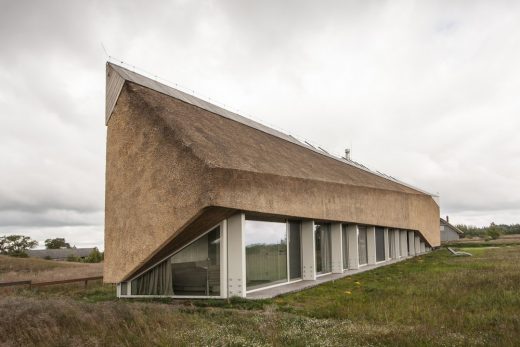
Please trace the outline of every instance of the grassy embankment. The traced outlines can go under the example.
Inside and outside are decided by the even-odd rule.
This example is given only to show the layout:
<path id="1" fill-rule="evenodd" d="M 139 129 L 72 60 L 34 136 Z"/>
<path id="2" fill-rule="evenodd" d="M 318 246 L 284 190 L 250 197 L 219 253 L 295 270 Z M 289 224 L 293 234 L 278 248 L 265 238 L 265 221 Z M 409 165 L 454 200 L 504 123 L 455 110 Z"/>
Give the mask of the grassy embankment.
<path id="1" fill-rule="evenodd" d="M 0 344 L 15 345 L 39 344 L 44 345 L 278 345 L 396 345 L 403 346 L 438 345 L 460 346 L 477 345 L 517 345 L 520 340 L 520 245 L 494 248 L 465 249 L 473 253 L 474 257 L 452 257 L 444 250 L 340 280 L 301 292 L 263 301 L 226 300 L 222 301 L 169 300 L 153 301 L 117 300 L 114 296 L 114 286 L 94 284 L 85 289 L 78 285 L 57 286 L 31 290 L 21 288 L 0 291 Z"/>

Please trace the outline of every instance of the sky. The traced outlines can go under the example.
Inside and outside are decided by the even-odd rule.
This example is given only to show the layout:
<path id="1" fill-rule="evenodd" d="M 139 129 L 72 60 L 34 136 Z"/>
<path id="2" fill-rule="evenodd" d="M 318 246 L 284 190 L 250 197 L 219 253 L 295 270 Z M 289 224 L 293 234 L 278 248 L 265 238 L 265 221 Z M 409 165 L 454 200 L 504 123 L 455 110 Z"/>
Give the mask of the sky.
<path id="1" fill-rule="evenodd" d="M 104 185 L 106 130 L 104 123 L 105 67 L 106 59 L 119 60 L 225 104 L 229 109 L 300 137 L 340 155 L 349 147 L 355 160 L 440 196 L 441 216 L 449 215 L 452 224 L 520 223 L 520 1 L 367 1 L 244 1 L 76 1 L 14 1 L 0 0 L 0 235 L 25 234 L 39 241 L 60 236 L 78 247 L 97 246 L 103 249 Z"/>

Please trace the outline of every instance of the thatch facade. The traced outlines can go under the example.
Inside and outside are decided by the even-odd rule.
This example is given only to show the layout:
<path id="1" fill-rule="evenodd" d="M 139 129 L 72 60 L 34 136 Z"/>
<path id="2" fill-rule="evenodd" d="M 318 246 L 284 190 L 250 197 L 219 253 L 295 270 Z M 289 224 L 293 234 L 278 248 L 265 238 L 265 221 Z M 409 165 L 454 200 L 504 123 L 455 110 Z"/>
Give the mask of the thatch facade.
<path id="1" fill-rule="evenodd" d="M 107 64 L 107 148 L 105 236 L 105 282 L 120 282 L 129 278 L 162 258 L 220 221 L 229 217 L 240 210 L 261 216 L 272 215 L 311 220 L 353 223 L 417 231 L 428 245 L 439 246 L 439 207 L 434 196 L 405 184 L 366 169 L 350 161 L 334 157 L 290 137 L 115 65 Z"/>

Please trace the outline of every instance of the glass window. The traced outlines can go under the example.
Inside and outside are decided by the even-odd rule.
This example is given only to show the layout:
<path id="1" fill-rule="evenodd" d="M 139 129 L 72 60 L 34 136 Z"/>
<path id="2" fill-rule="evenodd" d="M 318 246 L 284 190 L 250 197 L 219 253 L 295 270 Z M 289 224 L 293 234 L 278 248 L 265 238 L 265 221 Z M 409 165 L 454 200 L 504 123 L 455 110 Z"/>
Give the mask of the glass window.
<path id="1" fill-rule="evenodd" d="M 359 260 L 359 264 L 363 265 L 368 263 L 367 262 L 368 255 L 367 250 L 367 227 L 365 226 L 358 226 L 359 233 L 358 236 L 358 240 Z"/>
<path id="2" fill-rule="evenodd" d="M 347 230 L 348 226 L 345 224 L 343 224 L 342 227 L 342 235 L 343 259 L 343 269 L 348 269 L 348 249 L 349 251 L 348 244 L 348 237 Z"/>
<path id="3" fill-rule="evenodd" d="M 220 295 L 220 231 L 216 229 L 202 237 L 176 254 L 172 257 L 173 273 L 173 290 L 175 295 L 205 295 L 207 296 Z"/>
<path id="4" fill-rule="evenodd" d="M 395 253 L 394 253 L 396 258 L 402 255 L 401 252 L 402 251 L 401 242 L 403 242 L 402 238 L 400 238 L 404 235 L 402 235 L 400 230 L 396 230 L 395 233 L 395 237 L 397 240 L 396 239 Z"/>
<path id="5" fill-rule="evenodd" d="M 211 231 L 173 255 L 138 277 L 131 282 L 131 289 L 132 295 L 179 295 L 208 296 L 216 296 L 220 295 L 220 228 L 217 227 Z"/>
<path id="6" fill-rule="evenodd" d="M 321 224 L 317 223 L 315 226 L 315 244 L 316 266 L 316 273 L 326 273 L 331 272 L 331 245 L 330 224 Z"/>
<path id="7" fill-rule="evenodd" d="M 297 279 L 302 277 L 301 272 L 301 223 L 298 221 L 290 221 L 289 224 L 289 259 L 290 279 Z"/>
<path id="8" fill-rule="evenodd" d="M 246 280 L 246 288 L 249 290 L 279 283 L 287 282 L 287 225 L 283 222 L 264 221 L 246 220 L 245 225 Z"/>
<path id="9" fill-rule="evenodd" d="M 379 227 L 375 227 L 376 239 L 376 261 L 384 261 L 385 259 L 385 246 L 384 233 L 384 229 Z"/>

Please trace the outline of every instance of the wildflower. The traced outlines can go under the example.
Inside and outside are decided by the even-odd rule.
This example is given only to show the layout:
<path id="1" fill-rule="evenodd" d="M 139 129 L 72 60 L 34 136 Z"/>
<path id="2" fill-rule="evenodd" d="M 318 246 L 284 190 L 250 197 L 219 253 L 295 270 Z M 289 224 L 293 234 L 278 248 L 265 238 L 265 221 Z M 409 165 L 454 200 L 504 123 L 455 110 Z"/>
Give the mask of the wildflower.
<path id="1" fill-rule="evenodd" d="M 350 291 L 345 291 L 345 294 L 350 295 L 353 293 Z"/>

